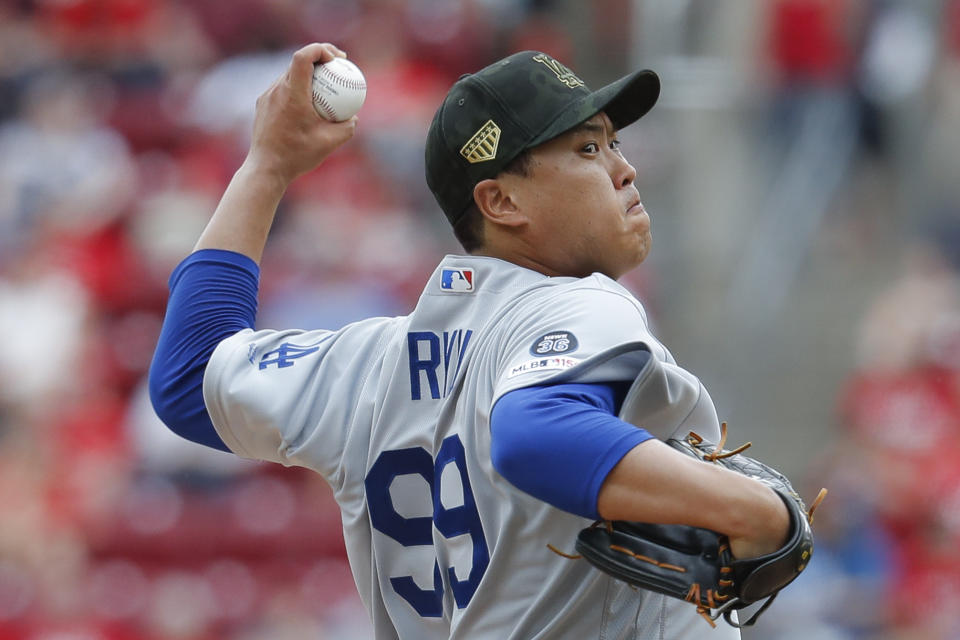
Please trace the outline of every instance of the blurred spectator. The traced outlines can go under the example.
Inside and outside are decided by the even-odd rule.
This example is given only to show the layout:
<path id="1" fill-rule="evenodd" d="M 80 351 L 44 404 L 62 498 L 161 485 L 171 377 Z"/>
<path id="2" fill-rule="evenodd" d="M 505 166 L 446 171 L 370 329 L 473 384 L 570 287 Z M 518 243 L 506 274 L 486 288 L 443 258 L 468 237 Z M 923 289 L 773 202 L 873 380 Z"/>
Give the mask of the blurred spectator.
<path id="1" fill-rule="evenodd" d="M 782 85 L 795 87 L 812 86 L 837 86 L 843 81 L 849 71 L 852 60 L 852 54 L 847 31 L 850 23 L 846 19 L 852 3 L 848 0 L 837 2 L 826 0 L 776 0 L 771 9 L 769 31 L 769 44 L 771 57 L 778 80 Z"/>
<path id="2" fill-rule="evenodd" d="M 21 108 L 21 117 L 0 127 L 0 200 L 0 259 L 18 247 L 29 246 L 32 234 L 49 229 L 88 232 L 104 226 L 121 214 L 130 203 L 136 188 L 131 158 L 125 141 L 114 131 L 103 126 L 104 101 L 109 100 L 109 87 L 98 81 L 66 71 L 46 73 L 30 83 Z"/>
<path id="3" fill-rule="evenodd" d="M 949 246 L 938 243 L 936 236 L 929 235 L 909 241 L 904 251 L 903 264 L 899 273 L 872 303 L 866 313 L 859 333 L 858 366 L 865 371 L 899 371 L 908 370 L 928 358 L 928 353 L 925 344 L 934 330 L 946 317 L 960 309 L 960 281 L 955 267 L 943 249 L 951 250 Z"/>
<path id="4" fill-rule="evenodd" d="M 890 623 L 889 599 L 900 590 L 896 579 L 896 544 L 890 532 L 883 527 L 877 515 L 877 507 L 887 499 L 882 488 L 872 481 L 876 469 L 871 469 L 863 453 L 861 441 L 851 438 L 840 440 L 812 464 L 808 480 L 797 487 L 803 495 L 811 498 L 821 486 L 828 487 L 829 493 L 821 508 L 814 513 L 815 551 L 809 566 L 791 586 L 781 594 L 771 609 L 771 615 L 760 619 L 757 632 L 766 640 L 798 640 L 805 638 L 848 640 L 880 637 Z"/>
<path id="5" fill-rule="evenodd" d="M 860 0 L 775 0 L 768 9 L 763 66 L 769 75 L 772 92 L 770 113 L 772 130 L 765 142 L 770 148 L 766 155 L 775 173 L 782 163 L 789 170 L 789 157 L 811 137 L 816 139 L 817 132 L 827 140 L 837 138 L 839 128 L 851 125 L 845 119 L 841 125 L 833 124 L 834 116 L 852 109 L 852 93 L 849 83 L 856 61 L 856 38 L 861 19 Z"/>
<path id="6" fill-rule="evenodd" d="M 0 350 L 0 405 L 40 406 L 48 398 L 60 396 L 75 382 L 75 372 L 81 368 L 82 340 L 89 314 L 89 296 L 72 275 L 43 262 L 40 256 L 24 255 L 19 264 L 12 265 L 0 279 L 0 331 L 4 335 L 17 337 Z M 38 350 L 45 356 L 37 359 Z"/>
<path id="7" fill-rule="evenodd" d="M 890 140 L 891 112 L 919 94 L 925 87 L 930 76 L 935 54 L 935 42 L 931 26 L 915 4 L 897 0 L 873 0 L 866 24 L 856 86 L 861 104 L 861 134 L 866 148 L 880 155 L 889 154 L 895 141 Z"/>
<path id="8" fill-rule="evenodd" d="M 840 404 L 842 425 L 850 442 L 844 463 L 860 466 L 864 478 L 870 478 L 872 525 L 891 539 L 890 590 L 910 596 L 890 599 L 895 605 L 887 609 L 889 627 L 895 637 L 952 638 L 960 621 L 960 601 L 952 596 L 960 582 L 960 564 L 953 559 L 960 536 L 957 506 L 960 493 L 960 350 L 960 276 L 956 269 L 952 222 L 910 243 L 900 274 L 872 303 L 862 324 L 858 369 L 848 382 Z"/>
<path id="9" fill-rule="evenodd" d="M 14 2 L 2 2 L 0 6 L 0 123 L 7 119 L 16 115 L 20 98 L 25 85 L 33 73 L 47 65 L 56 63 L 56 53 L 53 46 L 41 33 L 39 23 Z"/>

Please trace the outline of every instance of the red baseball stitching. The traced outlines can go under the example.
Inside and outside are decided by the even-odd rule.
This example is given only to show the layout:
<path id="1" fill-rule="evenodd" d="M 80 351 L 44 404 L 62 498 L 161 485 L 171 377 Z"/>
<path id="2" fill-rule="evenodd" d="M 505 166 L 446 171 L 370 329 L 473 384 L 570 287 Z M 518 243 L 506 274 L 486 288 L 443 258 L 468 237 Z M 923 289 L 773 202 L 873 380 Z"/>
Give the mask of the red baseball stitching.
<path id="1" fill-rule="evenodd" d="M 313 91 L 313 97 L 314 103 L 320 107 L 329 120 L 334 121 L 336 120 L 336 114 L 331 105 L 327 102 L 325 98 L 315 91 Z"/>
<path id="2" fill-rule="evenodd" d="M 333 72 L 327 64 L 320 65 L 320 72 L 326 77 L 343 87 L 356 90 L 366 90 L 366 85 L 365 80 L 356 80 L 345 77 Z"/>

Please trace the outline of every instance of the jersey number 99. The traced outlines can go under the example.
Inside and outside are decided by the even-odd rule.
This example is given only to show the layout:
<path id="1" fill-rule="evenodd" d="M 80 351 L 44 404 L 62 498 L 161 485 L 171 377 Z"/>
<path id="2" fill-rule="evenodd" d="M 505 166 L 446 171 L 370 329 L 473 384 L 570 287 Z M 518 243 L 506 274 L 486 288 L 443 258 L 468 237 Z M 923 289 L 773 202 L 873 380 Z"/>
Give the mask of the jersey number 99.
<path id="1" fill-rule="evenodd" d="M 419 447 L 383 451 L 372 466 L 365 480 L 368 507 L 373 527 L 406 547 L 415 546 L 433 546 L 433 528 L 448 539 L 466 534 L 470 536 L 473 547 L 471 572 L 465 580 L 458 580 L 453 567 L 445 567 L 457 608 L 465 608 L 473 596 L 489 563 L 489 554 L 479 514 L 467 473 L 465 451 L 458 436 L 454 435 L 444 439 L 434 461 L 426 449 Z M 411 474 L 421 475 L 430 487 L 434 515 L 419 517 L 405 517 L 397 512 L 390 494 L 390 486 L 396 477 Z M 443 613 L 443 584 L 439 562 L 434 562 L 433 589 L 420 589 L 411 576 L 390 577 L 390 581 L 396 593 L 409 603 L 421 617 L 441 617 Z M 463 494 L 463 504 L 447 509 L 441 501 L 441 480 L 445 467 L 454 463 L 459 473 Z"/>

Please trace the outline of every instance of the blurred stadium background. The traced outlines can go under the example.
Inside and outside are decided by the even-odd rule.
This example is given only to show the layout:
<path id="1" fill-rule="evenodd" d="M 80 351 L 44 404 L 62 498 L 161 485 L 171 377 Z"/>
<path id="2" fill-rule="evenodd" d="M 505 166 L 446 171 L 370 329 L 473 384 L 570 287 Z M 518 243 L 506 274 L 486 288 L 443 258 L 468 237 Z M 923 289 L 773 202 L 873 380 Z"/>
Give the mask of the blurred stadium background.
<path id="1" fill-rule="evenodd" d="M 734 441 L 754 440 L 754 453 L 787 471 L 809 499 L 824 485 L 831 493 L 817 514 L 818 549 L 811 565 L 745 639 L 960 639 L 960 53 L 960 0 L 330 0 L 0 0 L 0 640 L 369 639 L 369 627 L 345 564 L 337 510 L 324 483 L 308 472 L 250 463 L 180 441 L 157 422 L 146 399 L 144 378 L 161 321 L 169 272 L 189 250 L 244 153 L 256 97 L 283 70 L 293 49 L 309 41 L 335 41 L 365 70 L 370 88 L 356 139 L 288 192 L 265 258 L 259 327 L 335 327 L 368 315 L 406 313 L 440 254 L 459 251 L 422 178 L 422 139 L 435 106 L 453 79 L 515 49 L 539 48 L 570 64 L 595 87 L 639 66 L 661 73 L 664 93 L 654 112 L 621 135 L 655 229 L 652 258 L 625 282 L 645 301 L 661 338 L 710 388 Z"/>

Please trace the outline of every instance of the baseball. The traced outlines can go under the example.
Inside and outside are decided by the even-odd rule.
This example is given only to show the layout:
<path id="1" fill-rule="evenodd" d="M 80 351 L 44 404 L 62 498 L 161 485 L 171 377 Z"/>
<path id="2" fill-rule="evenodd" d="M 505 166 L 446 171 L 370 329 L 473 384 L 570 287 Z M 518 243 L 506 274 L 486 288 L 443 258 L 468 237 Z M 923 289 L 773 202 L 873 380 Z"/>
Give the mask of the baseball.
<path id="1" fill-rule="evenodd" d="M 314 64 L 312 87 L 313 104 L 318 114 L 328 120 L 336 122 L 348 120 L 359 111 L 364 102 L 366 93 L 366 81 L 360 69 L 353 63 L 343 58 L 336 58 L 330 62 Z"/>

